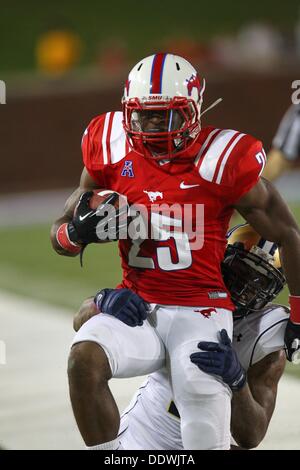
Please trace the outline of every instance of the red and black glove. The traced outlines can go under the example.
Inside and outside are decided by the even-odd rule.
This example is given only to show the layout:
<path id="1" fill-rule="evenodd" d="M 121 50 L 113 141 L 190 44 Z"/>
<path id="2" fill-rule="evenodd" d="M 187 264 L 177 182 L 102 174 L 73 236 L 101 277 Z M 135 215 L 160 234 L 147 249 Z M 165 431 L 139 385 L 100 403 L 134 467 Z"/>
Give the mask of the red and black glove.
<path id="1" fill-rule="evenodd" d="M 287 324 L 285 332 L 285 338 L 284 338 L 286 350 L 287 359 L 291 362 L 296 363 L 300 363 L 300 296 L 289 295 L 290 311 L 290 318 Z"/>
<path id="2" fill-rule="evenodd" d="M 94 195 L 94 191 L 87 191 L 82 194 L 75 209 L 73 218 L 71 222 L 62 224 L 58 229 L 56 235 L 58 244 L 66 251 L 70 253 L 76 254 L 80 253 L 82 258 L 83 251 L 86 246 L 91 243 L 98 243 L 106 241 L 118 240 L 127 228 L 128 222 L 128 208 L 127 204 L 122 204 L 119 208 L 119 199 L 120 195 L 116 192 L 112 192 L 106 197 L 104 197 L 96 209 L 90 203 Z"/>
<path id="3" fill-rule="evenodd" d="M 76 254 L 80 253 L 87 244 L 98 241 L 98 238 L 96 234 L 96 228 L 99 221 L 99 217 L 96 217 L 96 210 L 91 209 L 89 202 L 93 194 L 92 190 L 84 193 L 80 196 L 79 201 L 75 209 L 73 218 L 71 222 L 62 224 L 58 229 L 56 235 L 57 242 L 65 251 Z"/>
<path id="4" fill-rule="evenodd" d="M 72 221 L 68 225 L 68 229 L 69 237 L 72 242 L 79 243 L 85 245 L 92 243 L 97 243 L 99 239 L 96 232 L 97 225 L 101 218 L 97 216 L 97 211 L 91 208 L 89 202 L 93 195 L 93 191 L 88 191 L 83 193 L 80 197 L 79 201 L 75 209 L 74 214 Z"/>
<path id="5" fill-rule="evenodd" d="M 114 205 L 119 198 L 119 194 L 116 192 L 111 193 L 102 201 L 100 206 L 96 209 L 92 209 L 90 206 L 90 200 L 94 195 L 93 191 L 89 191 L 82 194 L 78 203 L 75 209 L 73 219 L 68 225 L 68 229 L 69 237 L 72 242 L 81 244 L 85 246 L 91 243 L 96 243 L 100 242 L 104 239 L 117 240 L 119 235 L 119 231 L 121 226 L 120 222 L 121 216 L 125 217 L 127 223 L 127 206 L 117 210 Z M 110 222 L 112 222 L 112 230 L 110 233 Z"/>

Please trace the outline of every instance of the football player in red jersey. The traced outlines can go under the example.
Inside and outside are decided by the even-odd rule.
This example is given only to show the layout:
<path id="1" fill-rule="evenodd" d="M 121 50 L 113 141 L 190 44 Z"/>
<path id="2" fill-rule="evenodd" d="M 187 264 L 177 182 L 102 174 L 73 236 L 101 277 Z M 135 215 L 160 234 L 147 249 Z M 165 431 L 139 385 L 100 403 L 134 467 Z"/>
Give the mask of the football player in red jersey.
<path id="1" fill-rule="evenodd" d="M 259 178 L 266 161 L 261 142 L 251 136 L 237 131 L 211 127 L 201 128 L 200 121 L 202 100 L 205 82 L 187 61 L 171 54 L 156 54 L 140 61 L 131 71 L 125 86 L 122 112 L 110 112 L 95 118 L 84 133 L 82 144 L 84 167 L 79 188 L 67 202 L 64 216 L 52 226 L 52 244 L 59 254 L 76 255 L 85 244 L 95 241 L 97 217 L 87 207 L 91 189 L 103 187 L 127 196 L 129 203 L 146 207 L 151 226 L 162 236 L 155 238 L 121 239 L 119 243 L 123 272 L 123 283 L 116 289 L 105 289 L 96 297 L 97 305 L 104 314 L 92 318 L 84 324 L 75 337 L 69 360 L 69 377 L 71 401 L 79 429 L 87 446 L 94 449 L 115 449 L 118 444 L 119 413 L 108 386 L 110 377 L 129 377 L 146 374 L 167 366 L 173 393 L 180 414 L 183 446 L 188 449 L 228 449 L 230 437 L 230 392 L 244 386 L 246 374 L 237 367 L 226 384 L 198 369 L 188 358 L 200 341 L 217 341 L 217 332 L 224 328 L 232 339 L 232 303 L 223 281 L 220 268 L 226 245 L 226 232 L 234 207 L 265 238 L 279 245 L 290 292 L 291 317 L 286 330 L 286 343 L 290 358 L 299 345 L 300 337 L 300 232 L 286 205 L 271 184 Z M 196 234 L 205 234 L 201 242 L 192 247 L 188 233 L 167 232 L 158 224 L 159 202 L 169 207 L 176 203 L 180 208 L 201 206 L 204 217 L 200 225 L 193 212 L 192 221 L 197 229 Z M 165 222 L 176 229 L 177 219 L 171 212 L 165 216 Z M 200 313 L 203 308 L 212 308 L 212 314 L 208 319 Z M 74 218 L 74 209 L 81 193 L 85 193 L 81 198 Z"/>

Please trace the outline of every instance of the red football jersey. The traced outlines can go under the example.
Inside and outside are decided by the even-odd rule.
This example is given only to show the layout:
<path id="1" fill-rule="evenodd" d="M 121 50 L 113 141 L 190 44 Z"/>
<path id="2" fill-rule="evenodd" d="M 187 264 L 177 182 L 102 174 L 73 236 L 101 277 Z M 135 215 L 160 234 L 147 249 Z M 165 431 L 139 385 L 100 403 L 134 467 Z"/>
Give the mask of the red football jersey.
<path id="1" fill-rule="evenodd" d="M 233 204 L 257 182 L 264 166 L 266 158 L 261 142 L 249 135 L 233 130 L 223 130 L 212 127 L 203 128 L 193 148 L 194 159 L 160 163 L 143 157 L 129 149 L 123 128 L 121 112 L 110 112 L 93 119 L 83 135 L 82 146 L 84 165 L 99 187 L 114 190 L 127 196 L 129 204 L 142 204 L 147 207 L 150 223 L 161 231 L 157 215 L 157 205 L 165 204 L 192 208 L 191 223 L 197 231 L 197 236 L 200 241 L 195 249 L 187 235 L 182 234 L 178 237 L 162 230 L 161 239 L 134 240 L 128 239 L 118 241 L 122 262 L 123 276 L 122 287 L 130 288 L 149 302 L 167 305 L 200 306 L 212 306 L 233 309 L 233 305 L 224 284 L 221 272 L 221 264 L 226 246 L 226 235 L 230 218 L 233 212 Z M 172 211 L 164 220 L 172 226 L 178 224 Z M 200 216 L 204 214 L 203 219 L 196 219 L 196 205 L 200 205 Z"/>

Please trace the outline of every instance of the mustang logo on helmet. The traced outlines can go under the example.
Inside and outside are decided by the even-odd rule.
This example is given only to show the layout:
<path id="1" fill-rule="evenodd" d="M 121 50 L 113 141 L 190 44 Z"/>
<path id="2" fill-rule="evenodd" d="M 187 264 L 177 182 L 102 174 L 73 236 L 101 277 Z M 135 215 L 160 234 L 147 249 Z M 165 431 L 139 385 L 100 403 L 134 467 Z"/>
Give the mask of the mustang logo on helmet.
<path id="1" fill-rule="evenodd" d="M 196 88 L 198 91 L 198 98 L 200 98 L 201 86 L 200 80 L 198 76 L 193 74 L 190 78 L 185 81 L 188 83 L 186 83 L 188 91 L 188 95 L 191 96 L 193 88 Z"/>

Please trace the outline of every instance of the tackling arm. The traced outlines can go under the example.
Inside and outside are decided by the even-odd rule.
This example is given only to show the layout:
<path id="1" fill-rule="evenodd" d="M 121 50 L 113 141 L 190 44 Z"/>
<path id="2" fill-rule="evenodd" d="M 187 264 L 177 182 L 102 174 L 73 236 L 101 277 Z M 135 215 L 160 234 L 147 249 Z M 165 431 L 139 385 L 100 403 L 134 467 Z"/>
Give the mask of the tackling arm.
<path id="1" fill-rule="evenodd" d="M 246 386 L 237 391 L 233 392 L 232 403 L 231 428 L 232 434 L 238 445 L 245 449 L 255 448 L 261 442 L 266 433 L 275 407 L 278 384 L 284 370 L 286 360 L 284 351 L 280 350 L 270 354 L 257 363 L 250 367 L 248 371 L 248 382 Z"/>
<path id="2" fill-rule="evenodd" d="M 79 253 L 72 253 L 63 249 L 59 244 L 57 240 L 56 234 L 58 229 L 62 224 L 71 222 L 74 214 L 74 210 L 77 204 L 82 193 L 95 189 L 99 186 L 91 177 L 85 168 L 84 168 L 81 175 L 79 187 L 73 192 L 66 202 L 63 215 L 58 219 L 54 222 L 51 228 L 51 235 L 50 235 L 53 248 L 58 254 L 68 256 L 75 256 Z"/>
<path id="3" fill-rule="evenodd" d="M 279 246 L 282 264 L 290 292 L 289 300 L 291 313 L 285 332 L 285 344 L 289 361 L 293 361 L 297 359 L 297 355 L 300 348 L 300 231 L 294 218 L 286 204 L 271 183 L 264 179 L 260 179 L 258 183 L 244 196 L 240 200 L 235 206 L 240 213 L 260 235 L 267 240 L 275 242 Z"/>
<path id="4" fill-rule="evenodd" d="M 267 240 L 275 242 L 280 247 L 281 259 L 290 293 L 295 296 L 300 296 L 300 231 L 296 222 L 287 205 L 270 182 L 262 178 L 247 194 L 243 196 L 235 206 L 238 211 L 260 235 Z"/>
<path id="5" fill-rule="evenodd" d="M 94 316 L 100 313 L 94 301 L 94 297 L 90 297 L 84 300 L 84 301 L 75 315 L 73 321 L 73 329 L 77 332 L 84 323 Z"/>
<path id="6" fill-rule="evenodd" d="M 141 297 L 129 289 L 112 289 L 106 288 L 98 292 L 95 297 L 89 298 L 85 300 L 76 314 L 73 321 L 73 327 L 75 331 L 79 330 L 81 326 L 94 316 L 102 312 L 113 316 L 121 321 L 131 327 L 141 326 L 149 313 L 149 306 Z"/>

